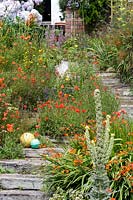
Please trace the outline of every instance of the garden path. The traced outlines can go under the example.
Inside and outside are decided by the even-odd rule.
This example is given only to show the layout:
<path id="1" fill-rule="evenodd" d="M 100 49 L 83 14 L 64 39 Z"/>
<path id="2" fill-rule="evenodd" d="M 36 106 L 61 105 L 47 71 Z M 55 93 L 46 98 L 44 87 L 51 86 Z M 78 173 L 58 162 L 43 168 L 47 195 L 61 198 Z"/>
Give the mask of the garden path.
<path id="1" fill-rule="evenodd" d="M 108 90 L 110 90 L 115 96 L 118 101 L 119 101 L 120 105 L 120 109 L 124 109 L 127 113 L 128 117 L 132 118 L 133 120 L 133 94 L 129 86 L 123 83 L 121 83 L 119 78 L 118 78 L 116 73 L 104 72 L 97 72 L 96 70 L 96 75 L 100 78 L 104 86 L 106 86 Z M 61 75 L 62 77 L 69 68 L 69 63 L 66 61 L 62 61 L 60 65 L 56 68 L 59 73 L 60 77 Z M 95 65 L 94 68 L 95 70 Z"/>
<path id="2" fill-rule="evenodd" d="M 0 200 L 47 200 L 49 199 L 48 195 L 44 192 L 42 192 L 43 186 L 43 179 L 41 175 L 40 176 L 40 172 L 45 165 L 48 164 L 43 157 L 45 156 L 43 155 L 50 155 L 55 152 L 62 152 L 62 148 L 45 148 L 37 149 L 25 148 L 24 151 L 25 158 L 23 159 L 17 160 L 6 160 L 0 161 L 0 166 L 7 171 L 8 171 L 8 173 L 0 174 Z"/>
<path id="3" fill-rule="evenodd" d="M 102 72 L 97 72 L 96 74 L 99 76 L 104 86 L 106 86 L 115 96 L 118 101 L 119 101 L 120 105 L 120 109 L 124 109 L 127 113 L 128 117 L 131 117 L 129 118 L 133 119 L 133 93 L 131 92 L 131 88 L 127 85 L 123 83 L 121 83 L 119 78 L 118 78 L 116 73 Z"/>
<path id="4" fill-rule="evenodd" d="M 44 192 L 42 192 L 43 183 L 43 179 L 40 173 L 43 165 L 44 169 L 45 167 L 48 163 L 43 159 L 43 155 L 50 155 L 53 151 L 60 152 L 63 150 L 60 148 L 54 147 L 56 148 L 47 148 L 37 149 L 25 148 L 24 151 L 24 155 L 25 155 L 24 159 L 8 160 L 1 160 L 0 163 L 0 167 L 2 167 L 8 173 L 0 174 L 0 200 L 47 200 L 49 199 L 48 195 Z M 117 79 L 116 73 L 110 73 L 96 72 L 97 76 L 99 76 L 99 77 L 103 83 L 103 85 L 107 87 L 110 91 L 114 93 L 120 102 L 120 109 L 124 109 L 126 110 L 129 117 L 133 118 L 133 94 L 131 94 L 129 86 L 122 84 L 118 78 Z M 68 69 L 68 62 L 62 62 L 61 64 L 57 69 L 61 76 L 65 75 L 64 74 Z"/>

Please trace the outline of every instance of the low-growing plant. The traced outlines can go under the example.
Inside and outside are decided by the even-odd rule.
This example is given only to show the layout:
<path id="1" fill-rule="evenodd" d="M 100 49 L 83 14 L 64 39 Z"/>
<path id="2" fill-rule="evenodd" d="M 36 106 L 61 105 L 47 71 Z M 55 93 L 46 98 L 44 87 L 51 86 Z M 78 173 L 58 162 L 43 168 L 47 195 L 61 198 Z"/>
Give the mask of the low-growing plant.
<path id="1" fill-rule="evenodd" d="M 17 135 L 15 134 L 13 134 L 12 137 L 8 134 L 6 134 L 4 139 L 4 143 L 1 147 L 0 145 L 0 159 L 13 159 L 20 158 L 24 157 L 23 152 L 23 148 L 19 141 L 19 138 L 15 136 Z"/>
<path id="2" fill-rule="evenodd" d="M 114 198 L 120 200 L 125 200 L 132 199 L 132 190 L 133 182 L 132 177 L 133 165 L 133 161 L 132 156 L 133 158 L 133 152 L 131 147 L 130 147 L 125 150 L 126 149 L 124 149 L 119 152 L 113 157 L 110 160 L 106 166 L 106 170 L 107 170 L 110 181 L 110 186 L 112 193 L 112 198 Z M 132 141 L 131 144 L 130 146 L 132 146 Z"/>
<path id="3" fill-rule="evenodd" d="M 117 54 L 118 52 L 116 47 L 111 45 L 112 44 L 108 45 L 100 38 L 96 39 L 95 38 L 90 41 L 91 48 L 88 48 L 89 51 L 92 51 L 92 53 L 95 57 L 94 64 L 96 64 L 97 68 L 97 70 L 105 71 L 109 68 L 111 67 L 114 68 L 114 72 L 115 71 L 117 64 L 117 56 L 118 56 Z"/>
<path id="4" fill-rule="evenodd" d="M 15 173 L 15 171 L 11 169 L 3 168 L 5 167 L 0 166 L 0 174 L 11 173 Z"/>

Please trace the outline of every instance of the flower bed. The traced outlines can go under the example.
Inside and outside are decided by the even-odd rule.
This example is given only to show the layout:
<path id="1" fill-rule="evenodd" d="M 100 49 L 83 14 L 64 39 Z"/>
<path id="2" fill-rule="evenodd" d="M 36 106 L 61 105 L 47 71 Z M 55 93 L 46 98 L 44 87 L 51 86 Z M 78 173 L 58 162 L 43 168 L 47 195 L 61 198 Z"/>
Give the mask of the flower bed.
<path id="1" fill-rule="evenodd" d="M 0 32 L 0 125 L 0 158 L 17 158 L 22 157 L 23 147 L 20 143 L 20 136 L 25 132 L 31 132 L 35 137 L 39 139 L 41 143 L 40 148 L 49 145 L 48 141 L 43 138 L 47 137 L 58 138 L 66 137 L 69 143 L 64 154 L 53 154 L 53 158 L 47 158 L 52 162 L 48 167 L 48 173 L 53 175 L 49 178 L 50 184 L 52 189 L 58 192 L 58 187 L 60 187 L 59 192 L 67 199 L 73 199 L 82 194 L 80 198 L 85 199 L 91 189 L 95 190 L 98 186 L 95 183 L 94 177 L 90 181 L 90 176 L 93 170 L 95 172 L 94 162 L 90 153 L 90 149 L 87 146 L 86 138 L 84 133 L 86 125 L 89 127 L 90 139 L 90 144 L 95 144 L 97 146 L 96 128 L 100 123 L 107 132 L 106 123 L 106 115 L 110 115 L 110 132 L 114 134 L 114 144 L 113 149 L 109 155 L 109 160 L 106 164 L 106 168 L 105 179 L 100 178 L 100 184 L 103 180 L 104 193 L 106 197 L 105 189 L 107 189 L 107 194 L 111 194 L 109 198 L 115 198 L 119 200 L 126 200 L 130 199 L 132 192 L 132 150 L 133 124 L 128 119 L 124 110 L 118 111 L 118 103 L 115 98 L 101 83 L 95 74 L 91 56 L 88 59 L 88 52 L 91 38 L 74 38 L 68 39 L 59 49 L 56 45 L 52 46 L 48 46 L 46 41 L 35 28 L 28 28 L 20 24 L 19 27 L 14 24 L 10 25 L 2 21 Z M 95 117 L 95 108 L 94 93 L 95 89 L 99 89 L 101 94 L 102 110 L 103 117 L 99 123 Z M 55 68 L 64 59 L 68 60 L 69 66 L 68 71 L 61 78 Z M 104 187 L 104 182 L 107 177 L 109 188 Z M 93 180 L 94 182 L 93 187 L 89 184 Z M 99 192 L 97 188 L 96 195 Z M 106 139 L 110 138 L 108 135 Z"/>

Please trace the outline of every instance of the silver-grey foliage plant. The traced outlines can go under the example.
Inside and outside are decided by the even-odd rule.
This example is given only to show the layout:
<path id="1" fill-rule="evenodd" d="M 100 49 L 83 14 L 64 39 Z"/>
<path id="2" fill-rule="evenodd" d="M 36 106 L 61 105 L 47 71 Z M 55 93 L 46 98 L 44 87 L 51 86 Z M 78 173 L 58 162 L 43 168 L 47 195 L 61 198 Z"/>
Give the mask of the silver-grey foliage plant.
<path id="1" fill-rule="evenodd" d="M 94 92 L 95 103 L 96 117 L 96 142 L 90 139 L 89 128 L 87 125 L 85 133 L 87 141 L 87 145 L 91 156 L 94 168 L 92 175 L 90 178 L 91 182 L 91 188 L 87 194 L 87 198 L 89 198 L 89 200 L 109 200 L 110 198 L 111 193 L 109 187 L 109 179 L 106 171 L 105 166 L 108 161 L 112 151 L 114 142 L 114 133 L 113 135 L 112 133 L 110 137 L 110 116 L 108 114 L 106 117 L 106 122 L 105 129 L 103 125 L 102 109 L 101 102 L 101 98 L 99 89 L 96 89 Z"/>

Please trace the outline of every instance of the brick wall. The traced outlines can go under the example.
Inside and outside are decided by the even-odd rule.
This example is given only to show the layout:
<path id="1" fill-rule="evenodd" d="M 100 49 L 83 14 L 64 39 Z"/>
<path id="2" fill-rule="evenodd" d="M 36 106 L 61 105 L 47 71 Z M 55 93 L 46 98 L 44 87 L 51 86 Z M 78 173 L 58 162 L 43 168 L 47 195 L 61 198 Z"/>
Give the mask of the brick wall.
<path id="1" fill-rule="evenodd" d="M 66 21 L 65 30 L 65 35 L 69 37 L 70 36 L 74 36 L 80 34 L 84 32 L 84 24 L 83 19 L 81 19 L 78 13 L 78 11 L 74 11 L 74 13 L 71 9 L 67 9 L 65 13 L 65 23 Z"/>

